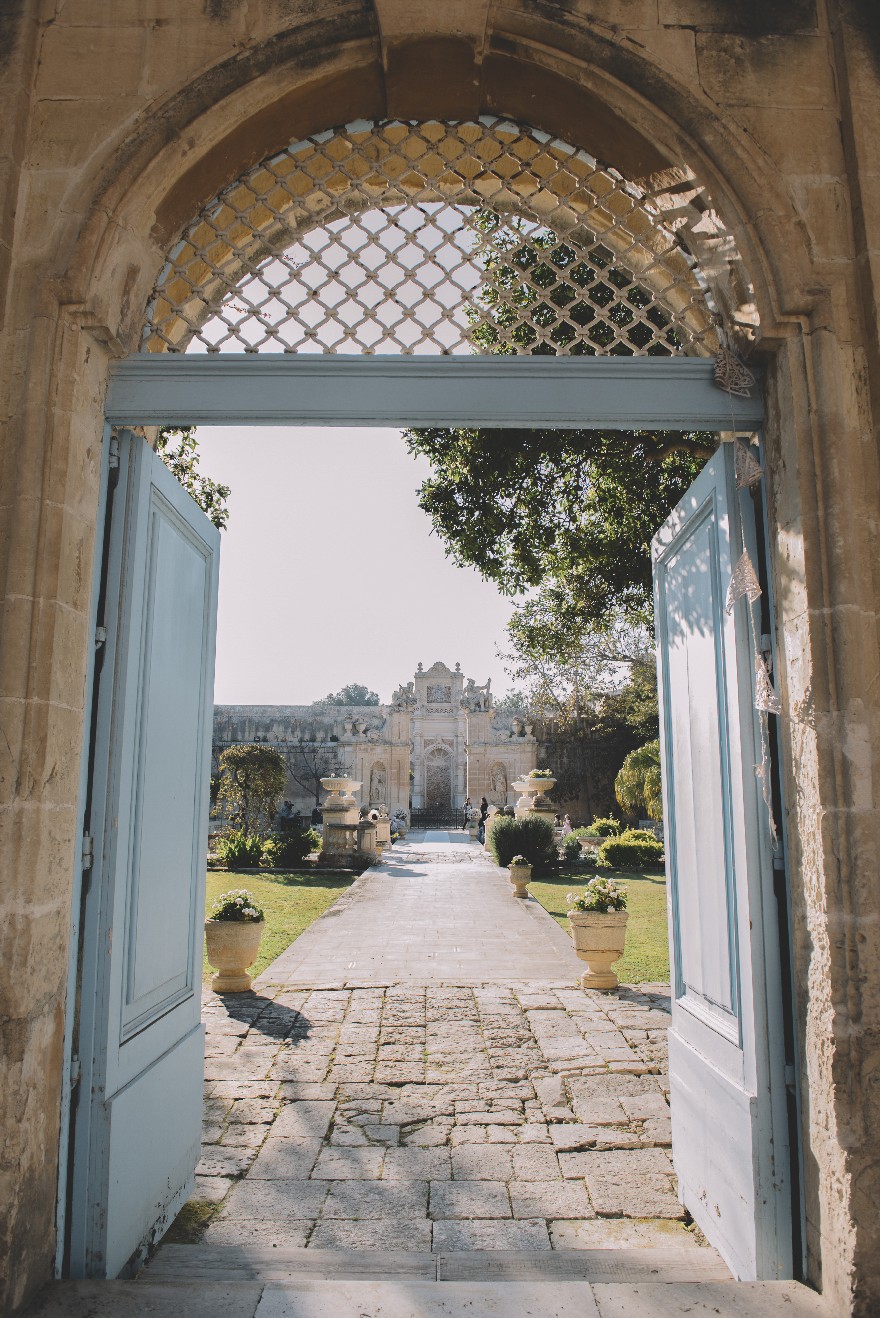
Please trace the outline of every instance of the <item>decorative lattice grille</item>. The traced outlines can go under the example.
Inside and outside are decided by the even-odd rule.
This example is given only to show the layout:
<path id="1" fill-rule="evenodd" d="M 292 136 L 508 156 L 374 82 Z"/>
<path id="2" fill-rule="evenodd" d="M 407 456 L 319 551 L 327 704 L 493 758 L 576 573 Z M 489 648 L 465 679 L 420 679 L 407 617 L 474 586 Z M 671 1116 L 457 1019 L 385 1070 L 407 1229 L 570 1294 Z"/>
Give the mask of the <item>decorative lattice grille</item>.
<path id="1" fill-rule="evenodd" d="M 147 351 L 390 353 L 713 354 L 719 346 L 718 321 L 707 282 L 681 234 L 689 232 L 675 203 L 659 192 L 649 194 L 581 151 L 535 130 L 492 118 L 470 123 L 361 123 L 296 142 L 223 190 L 189 226 L 168 258 L 150 301 L 142 346 Z"/>

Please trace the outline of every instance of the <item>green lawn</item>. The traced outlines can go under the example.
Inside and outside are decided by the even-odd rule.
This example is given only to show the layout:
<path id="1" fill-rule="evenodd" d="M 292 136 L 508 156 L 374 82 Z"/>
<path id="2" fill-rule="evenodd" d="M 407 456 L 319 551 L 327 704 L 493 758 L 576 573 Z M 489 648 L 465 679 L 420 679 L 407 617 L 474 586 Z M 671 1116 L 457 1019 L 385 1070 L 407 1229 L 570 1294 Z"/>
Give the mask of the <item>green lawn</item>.
<path id="1" fill-rule="evenodd" d="M 206 914 L 220 894 L 232 889 L 247 889 L 265 912 L 265 922 L 258 960 L 249 972 L 255 977 L 282 952 L 350 886 L 356 876 L 343 875 L 331 876 L 315 873 L 268 871 L 260 874 L 215 870 L 207 873 Z M 203 967 L 204 978 L 208 981 L 213 973 L 205 957 Z"/>
<path id="2" fill-rule="evenodd" d="M 622 983 L 669 982 L 666 892 L 665 876 L 659 875 L 603 870 L 602 875 L 612 877 L 627 887 L 629 919 L 627 927 L 626 949 L 623 957 L 613 967 Z M 529 891 L 568 933 L 566 893 L 581 889 L 592 875 L 567 871 L 552 879 L 531 881 Z"/>

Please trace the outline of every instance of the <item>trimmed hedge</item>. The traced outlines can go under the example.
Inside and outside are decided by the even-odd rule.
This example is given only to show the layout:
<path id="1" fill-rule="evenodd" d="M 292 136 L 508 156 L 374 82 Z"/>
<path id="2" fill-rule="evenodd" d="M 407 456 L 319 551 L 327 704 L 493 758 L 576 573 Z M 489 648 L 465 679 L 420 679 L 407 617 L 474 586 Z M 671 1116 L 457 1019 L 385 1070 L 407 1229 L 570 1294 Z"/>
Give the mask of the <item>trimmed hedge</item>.
<path id="1" fill-rule="evenodd" d="M 499 814 L 494 818 L 490 832 L 490 848 L 497 863 L 503 867 L 508 866 L 514 855 L 522 855 L 536 871 L 545 873 L 554 869 L 557 863 L 557 851 L 553 826 L 548 820 L 538 817 L 517 818 Z"/>
<path id="2" fill-rule="evenodd" d="M 612 817 L 595 817 L 587 831 L 595 835 L 606 837 L 618 836 L 621 832 L 621 822 Z"/>
<path id="3" fill-rule="evenodd" d="M 663 844 L 656 839 L 647 835 L 645 830 L 627 830 L 618 836 L 609 838 L 600 846 L 597 856 L 599 863 L 613 868 L 638 870 L 662 863 L 664 851 Z"/>

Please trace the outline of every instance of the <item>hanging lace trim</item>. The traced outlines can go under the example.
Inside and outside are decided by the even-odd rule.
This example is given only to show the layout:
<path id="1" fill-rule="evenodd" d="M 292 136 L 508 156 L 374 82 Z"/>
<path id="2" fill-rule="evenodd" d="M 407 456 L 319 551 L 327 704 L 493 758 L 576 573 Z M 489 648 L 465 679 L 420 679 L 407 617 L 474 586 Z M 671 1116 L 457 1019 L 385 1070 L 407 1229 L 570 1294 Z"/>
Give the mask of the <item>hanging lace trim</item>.
<path id="1" fill-rule="evenodd" d="M 759 651 L 755 656 L 755 707 L 760 711 L 777 715 L 781 714 L 782 710 L 781 700 L 774 688 L 767 663 L 763 655 Z"/>
<path id="2" fill-rule="evenodd" d="M 737 600 L 746 595 L 751 603 L 758 599 L 762 593 L 755 570 L 747 551 L 744 551 L 733 571 L 727 593 L 725 609 L 726 613 L 730 615 Z"/>
<path id="3" fill-rule="evenodd" d="M 714 382 L 717 387 L 731 395 L 747 398 L 752 396 L 751 391 L 756 382 L 754 376 L 730 348 L 722 348 L 715 357 Z"/>
<path id="4" fill-rule="evenodd" d="M 752 452 L 750 446 L 737 438 L 734 449 L 736 489 L 748 488 L 758 483 L 763 478 L 763 469 Z"/>

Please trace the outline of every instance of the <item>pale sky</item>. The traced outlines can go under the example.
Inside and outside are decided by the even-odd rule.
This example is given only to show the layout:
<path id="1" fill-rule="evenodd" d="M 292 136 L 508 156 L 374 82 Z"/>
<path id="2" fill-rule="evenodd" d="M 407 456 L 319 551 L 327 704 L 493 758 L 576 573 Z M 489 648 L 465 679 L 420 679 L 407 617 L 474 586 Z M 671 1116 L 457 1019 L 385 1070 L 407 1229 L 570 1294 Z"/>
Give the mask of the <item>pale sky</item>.
<path id="1" fill-rule="evenodd" d="M 454 567 L 417 504 L 416 489 L 430 469 L 428 461 L 409 457 L 398 430 L 289 427 L 203 427 L 198 427 L 202 472 L 231 486 L 229 528 L 221 534 L 220 587 L 215 696 L 216 703 L 307 704 L 351 682 L 363 682 L 387 701 L 396 685 L 411 679 L 419 661 L 427 667 L 439 658 L 451 667 L 459 660 L 465 673 L 501 694 L 510 687 L 495 649 L 503 642 L 512 604 L 473 570 Z"/>

